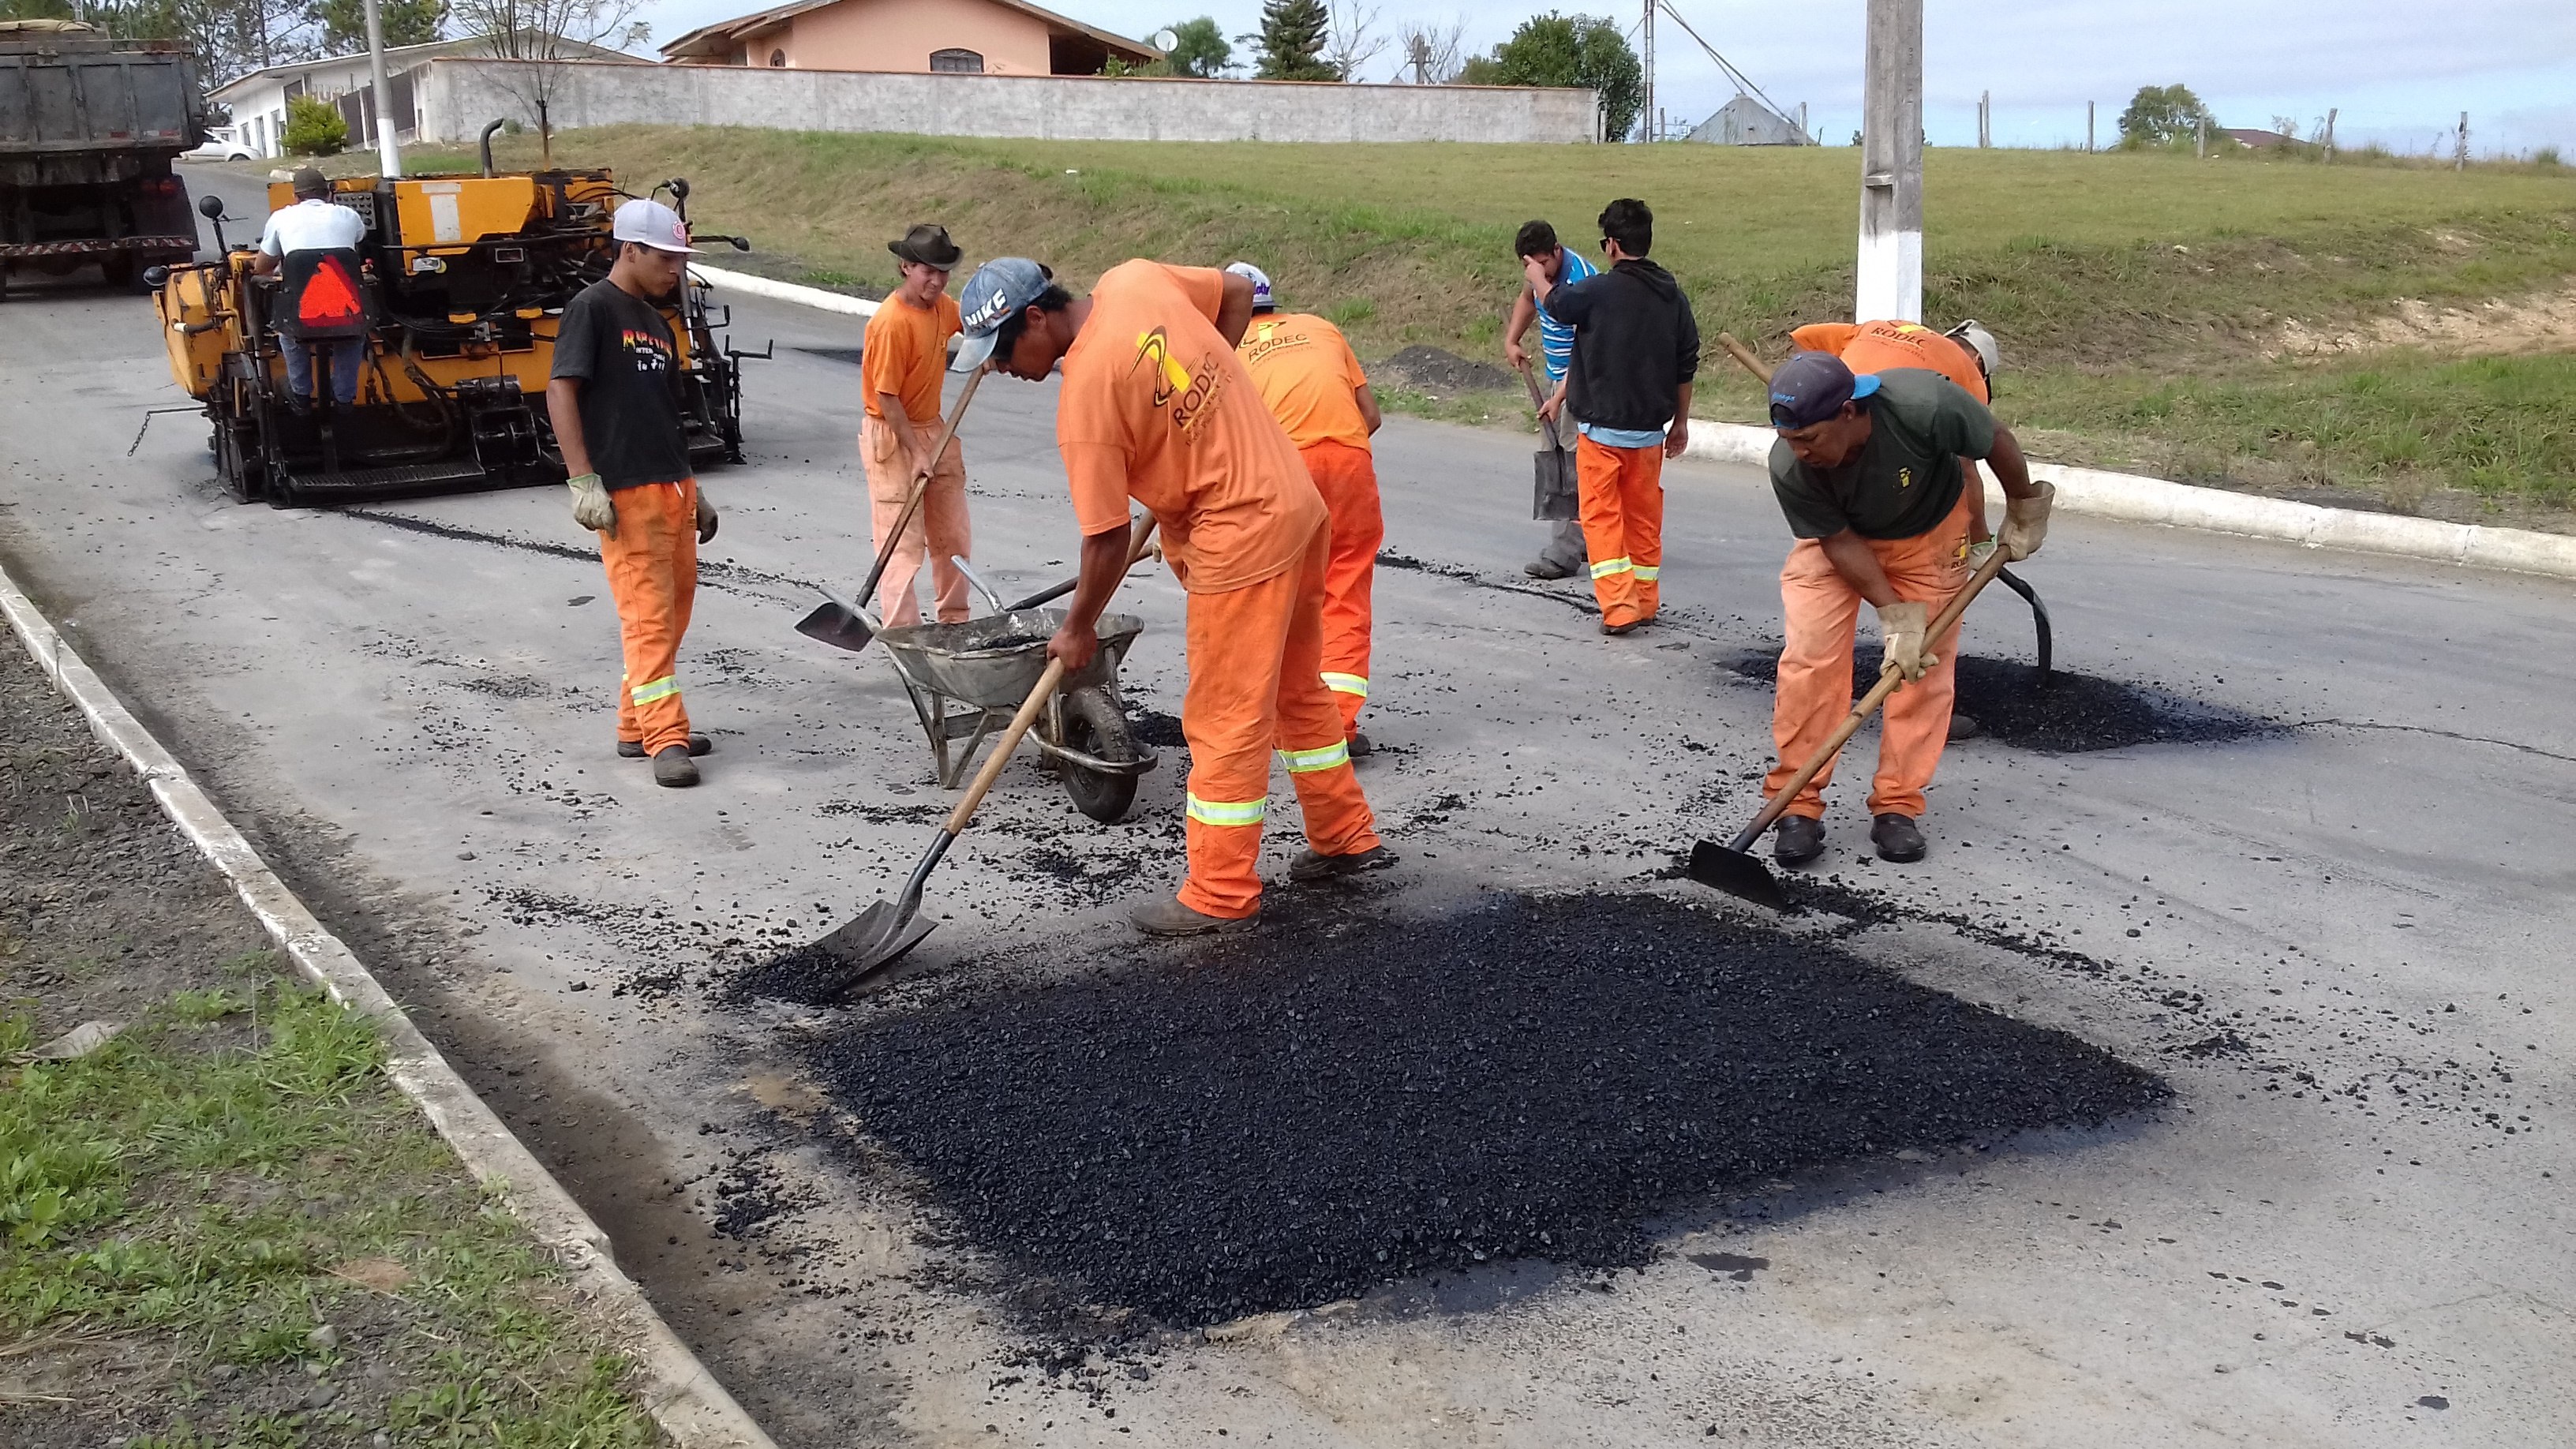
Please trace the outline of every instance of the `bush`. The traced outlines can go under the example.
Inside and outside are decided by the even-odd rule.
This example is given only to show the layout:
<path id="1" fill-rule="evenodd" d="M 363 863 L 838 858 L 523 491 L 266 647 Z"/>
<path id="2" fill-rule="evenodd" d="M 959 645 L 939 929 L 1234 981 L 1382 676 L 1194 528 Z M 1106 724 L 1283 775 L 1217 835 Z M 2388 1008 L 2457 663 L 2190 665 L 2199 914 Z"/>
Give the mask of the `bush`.
<path id="1" fill-rule="evenodd" d="M 2544 145 L 2533 152 L 2532 161 L 2534 165 L 2546 168 L 2555 168 L 2563 164 L 2560 149 L 2554 145 Z"/>
<path id="2" fill-rule="evenodd" d="M 283 144 L 289 154 L 312 156 L 334 155 L 344 149 L 348 138 L 347 123 L 333 104 L 310 96 L 298 96 L 288 102 Z"/>

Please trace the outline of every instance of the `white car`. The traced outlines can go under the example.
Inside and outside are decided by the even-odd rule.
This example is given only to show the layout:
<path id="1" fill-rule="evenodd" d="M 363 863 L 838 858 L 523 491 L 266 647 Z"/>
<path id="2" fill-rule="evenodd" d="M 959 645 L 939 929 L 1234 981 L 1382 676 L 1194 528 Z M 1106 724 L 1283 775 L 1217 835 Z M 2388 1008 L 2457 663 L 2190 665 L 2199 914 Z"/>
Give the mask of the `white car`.
<path id="1" fill-rule="evenodd" d="M 255 153 L 241 140 L 239 126 L 228 126 L 209 127 L 206 142 L 181 154 L 181 160 L 240 161 L 255 159 Z"/>

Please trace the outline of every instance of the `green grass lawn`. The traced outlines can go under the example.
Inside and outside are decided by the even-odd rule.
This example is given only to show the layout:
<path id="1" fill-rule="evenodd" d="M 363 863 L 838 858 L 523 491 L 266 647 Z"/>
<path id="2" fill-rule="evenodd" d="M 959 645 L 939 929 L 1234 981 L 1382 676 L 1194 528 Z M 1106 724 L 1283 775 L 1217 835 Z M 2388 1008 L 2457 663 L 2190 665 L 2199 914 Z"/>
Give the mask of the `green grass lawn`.
<path id="1" fill-rule="evenodd" d="M 1046 259 L 1076 285 L 1127 256 L 1261 263 L 1289 303 L 1337 318 L 1370 357 L 1418 342 L 1491 359 L 1517 275 L 1509 238 L 1524 219 L 1548 217 L 1571 245 L 1593 246 L 1592 218 L 1608 198 L 1636 194 L 1657 208 L 1657 255 L 1690 289 L 1705 333 L 1730 329 L 1776 358 L 1792 325 L 1848 315 L 1857 203 L 1855 149 L 989 141 L 702 128 L 614 127 L 557 137 L 558 159 L 613 165 L 630 187 L 687 174 L 701 225 L 751 234 L 761 254 L 741 264 L 830 285 L 883 288 L 895 274 L 883 242 L 916 220 L 944 221 L 974 260 L 1011 251 Z M 2576 275 L 2576 174 L 2552 167 L 2433 169 L 2114 153 L 1933 150 L 1926 158 L 1926 312 L 1937 322 L 1978 315 L 2003 338 L 2007 368 L 1998 411 L 2126 452 L 2152 451 L 2173 397 L 2229 398 L 2239 421 L 2174 443 L 2200 451 L 2244 444 L 2249 465 L 2302 442 L 2347 486 L 2390 483 L 2398 499 L 2448 485 L 2535 503 L 2568 494 L 2545 367 L 2519 390 L 2493 380 L 2516 367 L 2450 367 L 2444 358 L 2395 352 L 2361 366 L 2267 358 L 2284 321 L 2336 328 L 2388 313 L 2401 298 L 2460 305 L 2558 290 Z M 2536 403 L 2542 413 L 2513 425 L 2526 441 L 2499 447 L 2494 426 L 2436 428 L 2412 447 L 2394 435 L 2427 417 Z M 1703 374 L 1707 412 L 1751 411 L 1750 384 Z M 2202 467 L 2209 481 L 2262 483 L 2271 472 Z M 533 137 L 503 145 L 511 164 L 533 163 Z"/>

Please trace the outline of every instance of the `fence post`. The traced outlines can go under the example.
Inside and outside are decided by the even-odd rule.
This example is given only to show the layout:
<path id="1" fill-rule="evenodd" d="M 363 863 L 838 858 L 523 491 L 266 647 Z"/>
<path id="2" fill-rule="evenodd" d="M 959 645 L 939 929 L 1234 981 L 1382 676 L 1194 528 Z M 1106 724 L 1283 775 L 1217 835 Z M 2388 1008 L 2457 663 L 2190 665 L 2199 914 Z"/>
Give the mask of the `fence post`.
<path id="1" fill-rule="evenodd" d="M 2330 108 L 2326 120 L 2324 143 L 2324 160 L 2329 163 L 2333 161 L 2336 147 L 2335 134 L 2336 122 L 2339 112 L 2337 108 Z"/>
<path id="2" fill-rule="evenodd" d="M 2208 119 L 2203 115 L 2196 124 L 2196 159 L 2206 160 L 2208 153 Z"/>
<path id="3" fill-rule="evenodd" d="M 2088 99 L 2087 108 L 2087 124 L 2085 149 L 2088 154 L 2094 153 L 2096 149 L 2095 138 L 2096 134 L 2095 121 L 2096 103 Z"/>
<path id="4" fill-rule="evenodd" d="M 2469 157 L 2468 142 L 2469 131 L 2468 120 L 2468 113 L 2464 111 L 2460 115 L 2457 132 L 2454 161 L 2454 171 L 2464 171 Z"/>

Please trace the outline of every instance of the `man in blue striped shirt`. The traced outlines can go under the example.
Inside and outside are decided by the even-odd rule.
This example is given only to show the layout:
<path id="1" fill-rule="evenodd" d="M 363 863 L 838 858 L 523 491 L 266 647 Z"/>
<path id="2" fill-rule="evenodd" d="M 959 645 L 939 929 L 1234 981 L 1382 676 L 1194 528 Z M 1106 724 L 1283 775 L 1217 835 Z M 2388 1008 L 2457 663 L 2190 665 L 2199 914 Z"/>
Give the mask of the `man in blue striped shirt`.
<path id="1" fill-rule="evenodd" d="M 1531 360 L 1521 341 L 1534 319 L 1540 330 L 1540 362 L 1548 393 L 1540 414 L 1559 421 L 1560 433 L 1565 431 L 1567 379 L 1573 356 L 1575 327 L 1555 320 L 1539 307 L 1531 287 L 1525 282 L 1506 323 L 1504 349 L 1507 363 L 1517 371 Z M 1562 247 L 1550 223 L 1535 219 L 1523 225 L 1516 238 L 1516 255 L 1524 260 L 1537 258 L 1544 264 L 1553 286 L 1567 286 L 1596 274 L 1598 269 L 1579 253 Z M 1537 559 L 1525 565 L 1526 573 L 1541 579 L 1561 579 L 1587 567 L 1587 551 L 1579 519 L 1551 523 L 1551 539 Z"/>

